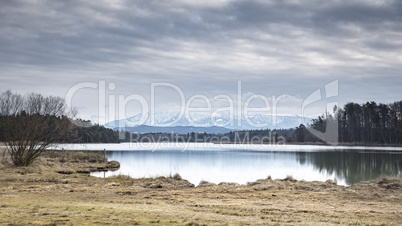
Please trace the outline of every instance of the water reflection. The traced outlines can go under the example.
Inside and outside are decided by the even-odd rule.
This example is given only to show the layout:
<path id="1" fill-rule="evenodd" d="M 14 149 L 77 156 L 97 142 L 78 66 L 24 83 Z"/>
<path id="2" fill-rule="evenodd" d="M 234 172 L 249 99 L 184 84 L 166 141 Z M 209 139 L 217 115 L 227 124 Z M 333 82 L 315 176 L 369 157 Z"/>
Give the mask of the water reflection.
<path id="1" fill-rule="evenodd" d="M 314 165 L 314 168 L 320 172 L 324 172 L 335 175 L 337 179 L 345 181 L 345 184 L 351 185 L 363 181 L 378 178 L 384 176 L 392 176 L 402 179 L 401 170 L 402 172 L 402 153 L 392 152 L 387 153 L 375 151 L 358 151 L 344 150 L 346 151 L 332 152 L 299 153 L 296 155 L 304 157 L 299 157 L 299 161 L 302 165 L 304 162 Z"/>
<path id="2" fill-rule="evenodd" d="M 236 151 L 158 151 L 154 152 L 148 151 L 112 151 L 107 153 L 110 160 L 118 160 L 121 164 L 119 171 L 103 173 L 94 173 L 93 175 L 102 177 L 122 174 L 137 178 L 148 177 L 167 176 L 178 173 L 184 178 L 197 185 L 202 180 L 218 183 L 223 182 L 236 182 L 242 184 L 269 176 L 275 179 L 293 175 L 294 179 L 311 181 L 315 180 L 322 181 L 331 179 L 342 185 L 350 185 L 365 180 L 373 179 L 383 176 L 395 176 L 402 179 L 401 171 L 402 167 L 402 153 L 348 150 L 340 151 L 298 152 L 288 151 L 284 152 L 274 151 L 270 152 Z"/>

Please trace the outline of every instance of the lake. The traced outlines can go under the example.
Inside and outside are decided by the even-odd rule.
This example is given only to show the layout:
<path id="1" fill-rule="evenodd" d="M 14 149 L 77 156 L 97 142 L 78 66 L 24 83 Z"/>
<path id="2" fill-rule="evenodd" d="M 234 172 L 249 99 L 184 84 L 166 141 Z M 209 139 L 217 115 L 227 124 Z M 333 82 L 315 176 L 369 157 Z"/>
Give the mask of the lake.
<path id="1" fill-rule="evenodd" d="M 281 179 L 290 176 L 298 180 L 315 181 L 325 181 L 329 179 L 334 180 L 339 185 L 351 185 L 363 181 L 378 178 L 384 176 L 392 176 L 402 179 L 402 148 L 380 147 L 345 147 L 298 145 L 275 146 L 263 145 L 233 145 L 195 143 L 187 144 L 174 144 L 170 143 L 164 144 L 132 144 L 124 143 L 122 144 L 103 144 L 67 145 L 63 148 L 75 150 L 101 150 L 105 149 L 109 160 L 115 160 L 120 162 L 122 168 L 113 172 L 101 172 L 93 173 L 92 176 L 105 177 L 122 174 L 135 178 L 165 176 L 173 175 L 178 173 L 185 179 L 196 185 L 203 180 L 215 183 L 226 182 L 233 182 L 244 184 L 271 176 L 274 179 Z"/>

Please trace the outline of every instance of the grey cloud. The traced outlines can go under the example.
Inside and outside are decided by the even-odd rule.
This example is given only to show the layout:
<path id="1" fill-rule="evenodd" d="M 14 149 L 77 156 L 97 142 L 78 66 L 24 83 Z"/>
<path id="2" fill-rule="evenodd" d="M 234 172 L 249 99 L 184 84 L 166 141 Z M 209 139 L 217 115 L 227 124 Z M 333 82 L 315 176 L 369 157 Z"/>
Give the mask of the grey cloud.
<path id="1" fill-rule="evenodd" d="M 349 100 L 374 99 L 380 92 L 391 101 L 399 97 L 387 90 L 396 90 L 402 83 L 398 72 L 402 69 L 400 54 L 402 33 L 402 2 L 389 0 L 379 5 L 374 1 L 286 1 L 238 0 L 194 2 L 141 0 L 135 1 L 99 1 L 17 1 L 2 1 L 0 9 L 0 89 L 26 89 L 43 86 L 52 87 L 60 96 L 74 84 L 83 81 L 109 80 L 120 84 L 119 89 L 131 92 L 133 84 L 142 92 L 146 92 L 150 82 L 161 81 L 170 82 L 180 85 L 188 95 L 201 92 L 211 94 L 227 92 L 235 95 L 236 81 L 241 79 L 248 90 L 268 95 L 290 94 L 301 98 L 334 79 L 340 79 L 345 102 Z M 372 92 L 368 89 L 352 87 L 378 87 L 378 92 Z M 13 76 L 20 78 L 18 84 Z"/>

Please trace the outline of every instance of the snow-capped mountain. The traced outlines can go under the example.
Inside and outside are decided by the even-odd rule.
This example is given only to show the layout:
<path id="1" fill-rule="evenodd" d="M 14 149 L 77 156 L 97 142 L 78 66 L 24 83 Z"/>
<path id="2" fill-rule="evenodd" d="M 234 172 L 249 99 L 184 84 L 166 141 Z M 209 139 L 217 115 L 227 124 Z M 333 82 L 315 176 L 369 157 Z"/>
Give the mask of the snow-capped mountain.
<path id="1" fill-rule="evenodd" d="M 219 134 L 223 134 L 231 132 L 232 130 L 226 128 L 213 126 L 211 127 L 201 127 L 185 126 L 163 127 L 148 126 L 144 125 L 139 125 L 141 126 L 129 127 L 125 127 L 123 131 L 132 132 L 143 134 L 146 133 L 166 133 L 185 134 L 194 132 L 198 133 Z"/>
<path id="2" fill-rule="evenodd" d="M 308 123 L 312 119 L 304 119 L 303 121 L 301 116 L 276 116 L 265 114 L 257 114 L 249 115 L 246 117 L 243 115 L 239 116 L 236 114 L 231 114 L 227 112 L 201 113 L 192 113 L 180 115 L 176 112 L 154 112 L 156 113 L 138 114 L 126 119 L 116 120 L 105 124 L 105 127 L 112 128 L 117 128 L 134 127 L 142 125 L 157 127 L 191 126 L 194 127 L 221 127 L 233 130 L 240 130 L 271 129 L 284 129 L 297 127 L 302 123 Z"/>

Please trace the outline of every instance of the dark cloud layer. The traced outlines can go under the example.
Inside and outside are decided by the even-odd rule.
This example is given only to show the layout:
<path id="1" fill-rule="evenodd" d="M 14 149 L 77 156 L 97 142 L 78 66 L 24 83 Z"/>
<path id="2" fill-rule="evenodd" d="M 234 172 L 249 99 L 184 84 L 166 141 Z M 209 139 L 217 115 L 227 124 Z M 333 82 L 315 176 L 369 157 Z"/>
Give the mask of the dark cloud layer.
<path id="1" fill-rule="evenodd" d="M 116 91 L 126 95 L 135 92 L 148 96 L 150 83 L 155 81 L 175 83 L 183 89 L 188 96 L 198 93 L 209 95 L 224 93 L 236 95 L 237 80 L 243 80 L 245 91 L 269 96 L 287 93 L 300 101 L 316 89 L 335 79 L 340 79 L 340 102 L 375 100 L 389 102 L 402 99 L 398 93 L 402 84 L 402 58 L 400 54 L 402 49 L 402 2 L 397 0 L 357 0 L 353 1 L 289 0 L 282 1 L 252 0 L 161 1 L 149 0 L 126 1 L 122 0 L 79 1 L 15 0 L 0 2 L 0 90 L 11 89 L 21 92 L 34 91 L 63 96 L 74 85 L 81 82 L 104 80 L 118 84 Z M 77 105 L 86 105 L 77 100 Z"/>

